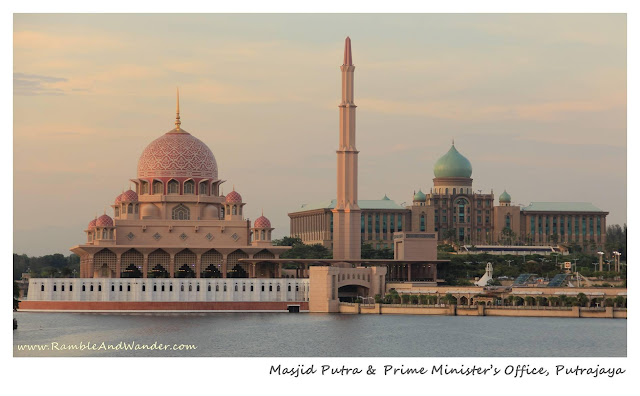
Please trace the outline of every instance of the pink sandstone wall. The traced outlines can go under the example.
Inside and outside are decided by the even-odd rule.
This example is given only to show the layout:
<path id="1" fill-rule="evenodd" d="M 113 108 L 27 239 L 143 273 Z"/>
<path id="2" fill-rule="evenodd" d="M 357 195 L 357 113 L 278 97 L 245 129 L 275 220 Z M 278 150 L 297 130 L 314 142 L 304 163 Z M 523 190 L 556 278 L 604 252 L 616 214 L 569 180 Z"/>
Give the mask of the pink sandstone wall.
<path id="1" fill-rule="evenodd" d="M 65 310 L 96 311 L 103 310 L 107 311 L 162 310 L 191 311 L 209 310 L 214 311 L 227 311 L 231 310 L 252 311 L 287 311 L 288 305 L 300 305 L 300 311 L 308 311 L 309 307 L 307 302 L 109 302 L 87 301 L 21 301 L 19 311 L 30 310 Z"/>

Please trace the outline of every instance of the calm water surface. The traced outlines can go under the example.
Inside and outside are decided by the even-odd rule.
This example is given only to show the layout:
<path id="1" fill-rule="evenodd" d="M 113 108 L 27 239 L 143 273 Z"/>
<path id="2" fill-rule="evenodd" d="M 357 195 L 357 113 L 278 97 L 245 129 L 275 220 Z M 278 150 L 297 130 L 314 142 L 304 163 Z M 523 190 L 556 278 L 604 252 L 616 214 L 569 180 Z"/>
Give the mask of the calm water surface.
<path id="1" fill-rule="evenodd" d="M 43 313 L 16 312 L 19 327 L 14 332 L 14 356 L 194 356 L 227 357 L 464 357 L 501 357 L 514 356 L 539 357 L 626 357 L 627 321 L 622 319 L 546 318 L 366 315 L 263 313 L 117 314 Z M 116 344 L 120 342 L 144 344 L 194 344 L 198 349 L 191 351 L 50 351 L 19 351 L 18 345 L 77 344 L 81 342 Z"/>

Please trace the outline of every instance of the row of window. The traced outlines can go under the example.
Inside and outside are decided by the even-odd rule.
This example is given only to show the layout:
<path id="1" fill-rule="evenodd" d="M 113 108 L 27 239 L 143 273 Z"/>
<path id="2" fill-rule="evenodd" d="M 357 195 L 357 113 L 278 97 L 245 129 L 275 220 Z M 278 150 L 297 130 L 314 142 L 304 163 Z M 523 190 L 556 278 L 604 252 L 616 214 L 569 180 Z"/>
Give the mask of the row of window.
<path id="1" fill-rule="evenodd" d="M 368 235 L 368 240 L 373 240 L 373 232 L 374 228 L 377 235 L 383 234 L 383 239 L 386 239 L 387 233 L 402 232 L 403 228 L 403 214 L 388 214 L 386 213 L 382 214 L 376 213 L 374 217 L 373 213 L 365 216 L 365 214 L 361 214 L 361 234 L 365 234 L 365 227 Z M 333 232 L 332 221 L 331 223 L 331 232 Z"/>
<path id="2" fill-rule="evenodd" d="M 357 279 L 360 280 L 361 278 L 360 274 L 359 273 L 354 275 L 348 273 L 346 274 L 343 273 L 341 276 L 341 280 Z M 370 274 L 368 274 L 367 277 L 367 281 L 370 282 Z M 365 278 L 363 273 L 362 278 L 363 281 Z"/>
<path id="3" fill-rule="evenodd" d="M 185 180 L 182 186 L 182 194 L 187 195 L 191 195 L 195 194 L 195 182 L 192 180 Z M 172 178 L 167 184 L 167 194 L 181 194 L 180 189 L 180 183 Z M 152 194 L 156 195 L 165 193 L 163 181 L 153 180 L 151 187 Z M 199 183 L 198 192 L 201 195 L 210 195 L 209 183 L 206 179 Z M 149 194 L 149 182 L 145 181 L 141 181 L 141 194 Z"/>
<path id="4" fill-rule="evenodd" d="M 536 217 L 537 217 L 537 228 L 538 234 L 546 234 L 558 234 L 558 228 L 562 237 L 565 233 L 565 229 L 568 236 L 572 235 L 572 230 L 576 235 L 580 235 L 581 230 L 583 237 L 587 235 L 587 217 L 579 217 L 575 218 L 571 216 L 567 217 L 566 229 L 565 226 L 564 216 L 560 217 L 559 228 L 558 225 L 558 219 L 556 216 L 550 217 L 546 217 L 543 228 L 543 216 L 536 216 L 532 216 L 530 222 L 530 228 L 531 234 L 536 234 Z M 589 235 L 594 236 L 594 224 L 593 217 L 589 217 L 588 226 Z M 596 217 L 596 229 L 595 231 L 597 235 L 601 235 L 601 217 Z M 582 227 L 579 226 L 581 222 Z"/>
<path id="5" fill-rule="evenodd" d="M 273 285 L 269 283 L 268 288 L 269 293 L 273 291 Z M 131 285 L 127 284 L 126 289 L 127 293 L 131 291 Z M 180 289 L 181 293 L 185 291 L 185 285 L 181 284 Z M 216 293 L 220 291 L 220 285 L 216 284 L 215 289 Z M 292 285 L 288 283 L 287 291 L 292 292 Z M 153 290 L 154 292 L 158 291 L 157 284 L 153 284 Z M 279 284 L 275 286 L 278 293 L 282 290 Z M 62 283 L 60 292 L 65 292 L 65 285 Z M 173 285 L 170 283 L 168 292 L 173 292 Z M 301 291 L 299 285 L 295 285 L 295 292 Z M 243 282 L 241 291 L 246 292 L 246 286 Z M 57 293 L 57 284 L 53 284 L 53 291 Z M 161 283 L 161 292 L 165 292 L 165 285 Z M 146 291 L 146 285 L 143 284 L 141 289 L 143 293 Z M 207 284 L 207 291 L 212 291 L 211 284 Z M 238 284 L 234 284 L 234 291 L 239 291 Z M 265 284 L 261 284 L 261 291 L 265 292 Z M 102 285 L 98 284 L 97 291 L 102 291 Z M 89 291 L 94 291 L 94 285 L 91 283 Z M 188 284 L 188 291 L 193 291 L 192 285 Z M 111 284 L 111 291 L 115 292 L 115 285 Z M 119 284 L 119 291 L 123 292 L 123 285 Z M 223 284 L 223 291 L 227 292 L 227 285 Z M 254 285 L 250 284 L 250 291 L 254 292 Z M 41 291 L 44 292 L 45 288 L 44 284 L 41 284 Z M 196 287 L 196 291 L 200 292 L 200 286 L 199 283 Z M 69 284 L 69 291 L 73 291 L 73 285 Z M 86 285 L 82 285 L 82 291 L 86 292 Z M 305 290 L 304 285 L 301 290 Z"/>

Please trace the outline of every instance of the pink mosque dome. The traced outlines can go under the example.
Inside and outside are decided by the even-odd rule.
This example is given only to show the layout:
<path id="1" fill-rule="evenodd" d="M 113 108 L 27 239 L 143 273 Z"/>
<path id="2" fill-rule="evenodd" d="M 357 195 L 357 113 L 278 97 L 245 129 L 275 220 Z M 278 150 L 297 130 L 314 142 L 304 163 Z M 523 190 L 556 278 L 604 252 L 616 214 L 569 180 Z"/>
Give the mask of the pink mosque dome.
<path id="1" fill-rule="evenodd" d="M 256 219 L 254 223 L 254 228 L 271 228 L 271 224 L 268 218 L 267 218 L 263 215 L 262 215 Z"/>
<path id="2" fill-rule="evenodd" d="M 95 228 L 96 224 L 96 220 L 98 220 L 94 218 L 93 221 L 92 219 L 88 225 L 88 229 L 91 230 L 91 229 Z"/>
<path id="3" fill-rule="evenodd" d="M 225 200 L 225 202 L 230 203 L 242 203 L 242 199 L 241 195 L 237 192 L 236 193 L 235 188 L 233 191 L 226 195 Z"/>
<path id="4" fill-rule="evenodd" d="M 121 196 L 119 197 L 121 201 L 133 202 L 137 202 L 138 200 L 138 196 L 136 192 L 132 190 L 128 190 L 121 194 Z"/>
<path id="5" fill-rule="evenodd" d="M 109 216 L 105 214 L 101 215 L 103 216 L 98 217 L 98 219 L 93 221 L 95 221 L 95 226 L 100 227 L 113 227 L 114 223 L 113 224 L 113 219 Z"/>
<path id="6" fill-rule="evenodd" d="M 117 204 L 121 202 L 122 200 L 122 195 L 124 194 L 122 194 L 118 195 L 115 199 L 115 203 Z"/>

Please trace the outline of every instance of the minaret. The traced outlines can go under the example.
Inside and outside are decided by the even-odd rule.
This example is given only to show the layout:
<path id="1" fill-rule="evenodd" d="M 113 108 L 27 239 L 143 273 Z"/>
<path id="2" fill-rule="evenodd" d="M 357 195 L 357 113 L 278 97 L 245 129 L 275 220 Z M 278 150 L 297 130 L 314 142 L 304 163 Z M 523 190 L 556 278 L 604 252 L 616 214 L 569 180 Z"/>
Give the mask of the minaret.
<path id="1" fill-rule="evenodd" d="M 348 36 L 345 41 L 344 61 L 341 67 L 342 75 L 342 98 L 339 108 L 340 135 L 337 153 L 337 201 L 336 206 L 333 210 L 333 258 L 343 260 L 361 260 L 361 244 L 360 209 L 358 205 L 357 188 L 358 165 L 357 164 L 358 152 L 356 148 L 356 133 L 354 94 L 354 71 L 355 67 L 352 62 L 351 41 Z"/>

